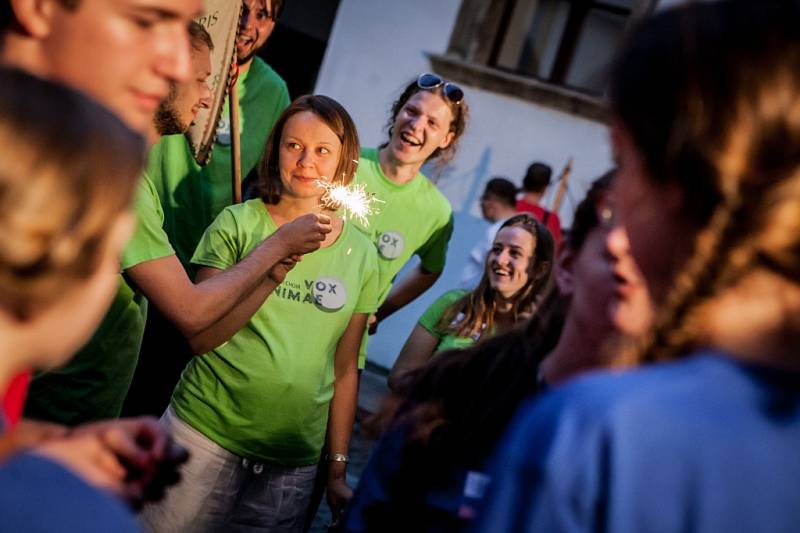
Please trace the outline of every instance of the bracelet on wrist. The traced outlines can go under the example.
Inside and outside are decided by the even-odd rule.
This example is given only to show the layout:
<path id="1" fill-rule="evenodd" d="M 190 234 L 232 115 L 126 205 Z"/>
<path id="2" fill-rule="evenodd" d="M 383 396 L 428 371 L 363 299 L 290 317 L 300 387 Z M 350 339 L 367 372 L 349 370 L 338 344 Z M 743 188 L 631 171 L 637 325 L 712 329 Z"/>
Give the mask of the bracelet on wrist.
<path id="1" fill-rule="evenodd" d="M 328 461 L 334 462 L 349 463 L 349 458 L 347 455 L 339 453 L 334 453 L 332 454 L 328 454 L 327 457 Z"/>

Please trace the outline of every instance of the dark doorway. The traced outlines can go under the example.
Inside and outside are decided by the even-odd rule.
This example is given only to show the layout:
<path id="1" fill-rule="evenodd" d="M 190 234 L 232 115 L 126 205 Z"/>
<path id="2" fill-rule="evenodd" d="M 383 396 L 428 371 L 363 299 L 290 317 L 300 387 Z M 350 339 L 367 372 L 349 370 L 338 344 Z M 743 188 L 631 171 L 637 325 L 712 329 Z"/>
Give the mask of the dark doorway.
<path id="1" fill-rule="evenodd" d="M 287 84 L 291 99 L 313 91 L 339 4 L 339 0 L 287 0 L 280 19 L 266 45 L 259 51 L 259 55 L 283 77 Z"/>

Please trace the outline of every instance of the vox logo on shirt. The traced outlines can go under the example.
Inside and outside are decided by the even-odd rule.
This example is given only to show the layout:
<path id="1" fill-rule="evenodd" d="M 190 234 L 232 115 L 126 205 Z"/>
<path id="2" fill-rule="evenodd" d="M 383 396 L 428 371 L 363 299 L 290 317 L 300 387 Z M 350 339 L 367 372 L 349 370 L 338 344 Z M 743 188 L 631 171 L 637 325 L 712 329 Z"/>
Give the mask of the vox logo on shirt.
<path id="1" fill-rule="evenodd" d="M 312 292 L 316 304 L 324 310 L 329 311 L 336 311 L 344 307 L 347 300 L 345 286 L 338 278 L 332 277 L 321 277 L 314 282 Z"/>
<path id="2" fill-rule="evenodd" d="M 400 233 L 395 231 L 387 231 L 382 233 L 378 236 L 377 245 L 379 253 L 383 258 L 392 260 L 401 256 L 405 246 L 404 239 Z"/>
<path id="3" fill-rule="evenodd" d="M 336 277 L 326 276 L 313 280 L 304 279 L 302 284 L 286 280 L 274 290 L 274 294 L 282 299 L 295 301 L 299 303 L 312 304 L 324 311 L 337 311 L 343 308 L 347 301 L 347 295 L 344 283 Z"/>
<path id="4" fill-rule="evenodd" d="M 231 144 L 230 122 L 229 117 L 225 116 L 220 118 L 220 119 L 216 134 L 216 142 L 221 145 L 226 146 Z"/>
<path id="5" fill-rule="evenodd" d="M 231 143 L 231 123 L 229 117 L 225 115 L 220 118 L 219 124 L 216 133 L 216 142 L 221 145 L 225 146 L 229 146 Z M 240 135 L 241 133 L 242 126 L 240 122 Z"/>

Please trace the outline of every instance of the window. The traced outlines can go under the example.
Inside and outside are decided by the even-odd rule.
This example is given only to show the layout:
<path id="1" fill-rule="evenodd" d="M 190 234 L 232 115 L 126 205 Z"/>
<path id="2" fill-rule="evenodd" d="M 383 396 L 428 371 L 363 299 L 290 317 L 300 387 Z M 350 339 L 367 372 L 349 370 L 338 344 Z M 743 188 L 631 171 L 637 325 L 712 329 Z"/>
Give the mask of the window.
<path id="1" fill-rule="evenodd" d="M 430 56 L 435 67 L 443 74 L 465 83 L 534 100 L 593 118 L 601 118 L 599 99 L 605 89 L 608 68 L 619 43 L 631 21 L 651 10 L 656 2 L 651 0 L 463 0 L 446 55 Z"/>

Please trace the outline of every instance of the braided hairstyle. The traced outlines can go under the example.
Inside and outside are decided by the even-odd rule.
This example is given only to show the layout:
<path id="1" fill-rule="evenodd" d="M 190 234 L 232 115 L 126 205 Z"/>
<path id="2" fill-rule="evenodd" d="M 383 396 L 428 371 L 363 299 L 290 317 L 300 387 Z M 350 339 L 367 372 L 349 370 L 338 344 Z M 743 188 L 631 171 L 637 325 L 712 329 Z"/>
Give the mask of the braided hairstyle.
<path id="1" fill-rule="evenodd" d="M 92 275 L 99 265 L 111 221 L 129 208 L 144 156 L 144 141 L 108 111 L 75 91 L 12 69 L 0 69 L 0 305 L 19 316 L 25 316 L 57 300 L 71 285 Z"/>
<path id="2" fill-rule="evenodd" d="M 610 95 L 612 111 L 629 133 L 643 160 L 649 180 L 677 184 L 685 193 L 683 216 L 698 229 L 690 256 L 673 276 L 670 289 L 662 303 L 653 328 L 632 352 L 633 363 L 672 359 L 697 347 L 702 341 L 706 306 L 737 286 L 755 271 L 767 271 L 794 285 L 800 277 L 800 31 L 800 4 L 795 0 L 732 1 L 693 4 L 665 11 L 644 21 L 632 34 L 613 68 Z"/>

